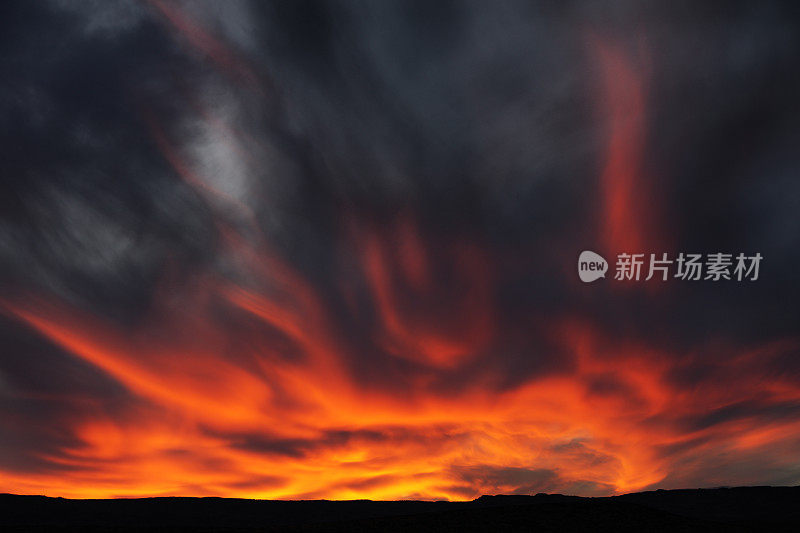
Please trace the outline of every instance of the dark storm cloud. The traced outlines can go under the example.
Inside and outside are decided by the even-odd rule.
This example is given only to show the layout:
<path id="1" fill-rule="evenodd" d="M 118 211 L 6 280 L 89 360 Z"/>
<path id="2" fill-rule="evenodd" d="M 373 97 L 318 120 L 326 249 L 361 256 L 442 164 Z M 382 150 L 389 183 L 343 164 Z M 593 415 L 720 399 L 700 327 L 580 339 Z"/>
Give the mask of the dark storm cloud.
<path id="1" fill-rule="evenodd" d="M 799 296 L 791 273 L 798 257 L 792 212 L 797 197 L 797 180 L 788 177 L 799 165 L 791 141 L 797 134 L 796 18 L 780 4 L 729 7 L 637 4 L 537 6 L 507 1 L 491 8 L 469 3 L 437 3 L 436 8 L 415 3 L 300 3 L 267 8 L 265 62 L 284 95 L 292 123 L 308 140 L 327 177 L 318 188 L 361 209 L 382 211 L 410 203 L 433 228 L 470 228 L 489 239 L 499 253 L 513 254 L 524 272 L 505 272 L 498 295 L 511 323 L 522 313 L 573 314 L 576 309 L 621 335 L 654 338 L 664 346 L 683 352 L 711 334 L 749 342 L 795 334 L 796 306 L 785 305 Z M 613 36 L 630 49 L 643 48 L 648 96 L 644 175 L 659 202 L 661 232 L 667 245 L 653 239 L 651 251 L 759 251 L 767 258 L 760 284 L 674 286 L 657 307 L 641 294 L 574 291 L 569 285 L 576 251 L 598 245 L 592 204 L 597 195 L 596 177 L 603 160 L 605 127 L 598 119 L 598 65 L 587 49 L 585 33 Z"/>
<path id="2" fill-rule="evenodd" d="M 51 345 L 33 333 L 6 319 L 0 317 L 0 345 L 4 346 L 0 374 L 0 463 L 3 469 L 25 472 L 36 472 L 78 468 L 61 463 L 57 459 L 62 449 L 80 445 L 80 439 L 73 430 L 74 422 L 100 415 L 114 416 L 122 413 L 129 404 L 127 391 L 92 365 L 72 357 Z"/>
<path id="3" fill-rule="evenodd" d="M 775 401 L 771 402 L 747 400 L 720 408 L 704 414 L 697 419 L 692 421 L 689 429 L 693 430 L 704 429 L 715 425 L 746 418 L 756 418 L 767 422 L 776 419 L 797 417 L 800 412 L 800 402 Z"/>
<path id="4" fill-rule="evenodd" d="M 753 485 L 760 484 L 766 479 L 774 486 L 795 485 L 798 473 L 796 467 L 788 467 L 781 460 L 771 456 L 766 457 L 756 452 L 744 455 L 722 448 L 715 447 L 711 450 L 705 449 L 700 453 L 689 454 L 676 463 L 674 470 L 657 486 L 685 487 L 697 485 L 700 479 L 707 486 L 729 486 L 728 480 L 734 477 L 740 485 Z M 787 448 L 797 444 L 795 439 Z"/>
<path id="5" fill-rule="evenodd" d="M 7 7 L 8 44 L 6 54 L 5 129 L 15 148 L 4 175 L 3 262 L 6 279 L 22 279 L 122 314 L 143 305 L 167 255 L 209 259 L 214 241 L 206 207 L 168 166 L 154 144 L 141 110 L 150 105 L 174 117 L 165 125 L 214 184 L 232 196 L 246 198 L 263 226 L 319 284 L 338 284 L 321 264 L 333 262 L 333 227 L 343 205 L 381 217 L 410 206 L 435 235 L 466 231 L 482 236 L 498 252 L 518 255 L 523 272 L 505 272 L 498 296 L 512 323 L 520 313 L 573 313 L 575 307 L 614 328 L 655 335 L 681 350 L 712 330 L 745 338 L 792 333 L 796 306 L 782 306 L 772 295 L 798 296 L 790 274 L 796 255 L 796 232 L 790 231 L 796 157 L 791 156 L 797 77 L 791 64 L 797 44 L 792 18 L 779 6 L 734 6 L 723 14 L 713 7 L 567 4 L 536 6 L 507 1 L 490 8 L 480 3 L 330 3 L 312 1 L 255 5 L 188 3 L 182 9 L 229 41 L 278 91 L 270 100 L 282 110 L 268 127 L 247 114 L 253 98 L 222 75 L 197 70 L 203 55 L 165 34 L 170 23 L 152 5 L 122 2 Z M 614 35 L 631 48 L 643 39 L 650 65 L 646 155 L 653 161 L 652 185 L 665 200 L 663 227 L 675 249 L 761 251 L 767 258 L 759 287 L 725 286 L 675 287 L 678 294 L 656 308 L 627 295 L 584 297 L 569 288 L 564 255 L 572 262 L 576 244 L 593 247 L 591 201 L 603 155 L 604 124 L 597 119 L 598 65 L 587 49 L 585 33 Z M 252 165 L 193 122 L 177 78 L 188 77 L 199 84 L 199 105 L 212 104 L 273 155 Z M 601 297 L 612 304 L 614 313 L 599 312 Z M 758 194 L 742 189 L 757 181 Z"/>
<path id="6" fill-rule="evenodd" d="M 108 32 L 99 30 L 99 22 L 82 20 L 79 9 L 62 11 L 47 3 L 4 5 L 3 32 L 6 37 L 3 55 L 2 138 L 6 153 L 2 165 L 2 223 L 0 227 L 0 262 L 5 290 L 15 283 L 25 283 L 122 315 L 143 304 L 167 254 L 199 259 L 209 248 L 209 217 L 195 193 L 174 178 L 142 128 L 140 104 L 160 87 L 146 87 L 155 71 L 168 76 L 170 44 L 153 24 L 126 24 L 118 17 L 105 17 Z M 171 98 L 161 90 L 160 98 Z"/>
<path id="7" fill-rule="evenodd" d="M 559 485 L 557 472 L 547 469 L 533 469 L 514 467 L 496 467 L 488 465 L 472 465 L 467 467 L 453 467 L 455 477 L 463 481 L 470 487 L 479 487 L 489 494 L 494 493 L 531 494 L 550 491 Z"/>
<path id="8" fill-rule="evenodd" d="M 441 446 L 445 443 L 462 441 L 466 436 L 455 428 L 445 426 L 419 429 L 400 427 L 382 427 L 360 430 L 332 429 L 321 432 L 317 435 L 304 439 L 285 439 L 262 432 L 251 434 L 221 433 L 208 430 L 208 434 L 228 440 L 232 448 L 260 454 L 283 456 L 293 458 L 301 458 L 333 450 L 343 450 L 354 445 L 376 445 L 426 447 Z M 382 460 L 378 459 L 373 461 L 377 467 Z"/>
<path id="9" fill-rule="evenodd" d="M 331 430 L 323 433 L 314 438 L 304 439 L 290 439 L 270 438 L 262 433 L 251 435 L 226 435 L 232 442 L 232 447 L 261 453 L 283 455 L 291 457 L 302 457 L 308 453 L 321 449 L 341 448 L 353 441 L 384 442 L 399 436 L 397 431 L 390 431 L 383 433 L 376 431 L 347 431 L 343 430 L 335 431 Z"/>

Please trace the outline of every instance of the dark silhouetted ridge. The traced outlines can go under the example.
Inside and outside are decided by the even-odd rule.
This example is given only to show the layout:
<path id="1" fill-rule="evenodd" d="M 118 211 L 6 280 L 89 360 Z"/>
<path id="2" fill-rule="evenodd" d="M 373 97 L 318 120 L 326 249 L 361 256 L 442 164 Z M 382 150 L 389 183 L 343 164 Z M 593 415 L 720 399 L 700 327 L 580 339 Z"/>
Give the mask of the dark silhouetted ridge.
<path id="1" fill-rule="evenodd" d="M 584 531 L 800 531 L 800 487 L 741 487 L 731 488 L 653 491 L 610 497 L 587 498 L 555 494 L 482 496 L 470 502 L 382 501 L 359 500 L 349 501 L 284 501 L 181 497 L 98 500 L 73 500 L 40 496 L 0 495 L 0 530 L 7 532 L 131 532 L 136 531 L 261 532 L 456 531 L 460 532 L 495 531 L 505 533 L 517 531 L 557 532 Z"/>

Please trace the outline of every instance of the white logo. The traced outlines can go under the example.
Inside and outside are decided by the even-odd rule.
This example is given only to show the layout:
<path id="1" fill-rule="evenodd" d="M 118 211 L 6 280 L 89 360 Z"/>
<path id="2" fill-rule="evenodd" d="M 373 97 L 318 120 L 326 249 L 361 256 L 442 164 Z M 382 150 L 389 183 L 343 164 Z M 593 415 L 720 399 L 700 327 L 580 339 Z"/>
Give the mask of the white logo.
<path id="1" fill-rule="evenodd" d="M 613 279 L 617 281 L 649 281 L 654 278 L 661 281 L 666 281 L 671 278 L 694 281 L 702 280 L 715 282 L 734 280 L 738 282 L 745 280 L 755 281 L 759 279 L 760 263 L 764 257 L 758 252 L 752 255 L 717 252 L 705 254 L 697 253 L 681 253 L 671 258 L 667 252 L 658 254 L 634 253 L 617 253 L 616 268 Z M 603 257 L 593 251 L 582 251 L 578 258 L 578 273 L 581 280 L 587 283 L 605 277 L 609 265 Z"/>
<path id="2" fill-rule="evenodd" d="M 578 273 L 581 280 L 588 283 L 604 277 L 608 269 L 608 263 L 603 257 L 596 253 L 591 251 L 583 251 L 580 255 L 578 261 Z"/>

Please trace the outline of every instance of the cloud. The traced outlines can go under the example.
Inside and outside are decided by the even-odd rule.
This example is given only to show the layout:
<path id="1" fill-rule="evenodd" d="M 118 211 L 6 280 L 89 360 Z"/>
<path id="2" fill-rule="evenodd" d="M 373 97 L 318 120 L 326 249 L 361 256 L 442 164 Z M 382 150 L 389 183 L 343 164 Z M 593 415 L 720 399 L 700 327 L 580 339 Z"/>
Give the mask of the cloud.
<path id="1" fill-rule="evenodd" d="M 645 488 L 747 483 L 796 483 L 798 360 L 795 205 L 797 20 L 777 3 L 733 7 L 588 3 L 531 6 L 524 2 L 480 3 L 154 2 L 8 4 L 2 24 L 0 134 L 9 154 L 0 164 L 0 297 L 3 313 L 0 394 L 4 397 L 3 490 L 68 496 L 207 495 L 296 498 L 473 498 L 484 492 L 609 494 Z M 608 278 L 587 288 L 575 278 L 574 261 L 581 250 L 597 248 L 607 258 L 618 252 L 760 252 L 765 258 L 760 280 L 753 283 L 647 283 L 619 290 Z"/>
<path id="2" fill-rule="evenodd" d="M 527 494 L 552 491 L 556 484 L 557 475 L 554 471 L 546 469 L 531 469 L 515 467 L 494 467 L 486 465 L 471 465 L 467 467 L 453 467 L 454 477 L 466 483 L 468 487 L 477 488 L 484 494 L 510 493 L 515 494 Z"/>

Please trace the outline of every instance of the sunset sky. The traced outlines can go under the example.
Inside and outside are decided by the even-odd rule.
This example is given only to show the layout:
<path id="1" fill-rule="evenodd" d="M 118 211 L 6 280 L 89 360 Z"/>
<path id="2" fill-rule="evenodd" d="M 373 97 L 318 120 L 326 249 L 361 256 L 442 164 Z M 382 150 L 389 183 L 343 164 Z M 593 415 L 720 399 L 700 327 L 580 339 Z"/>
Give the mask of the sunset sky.
<path id="1" fill-rule="evenodd" d="M 790 2 L 275 1 L 45 0 L 0 3 L 0 492 L 82 498 L 180 495 L 294 499 L 473 499 L 483 494 L 547 492 L 593 496 L 662 488 L 800 484 L 800 11 Z M 652 279 L 614 280 L 617 254 L 721 253 L 763 256 L 756 280 Z M 578 277 L 578 255 L 594 250 L 610 263 L 606 278 L 585 284 Z"/>

